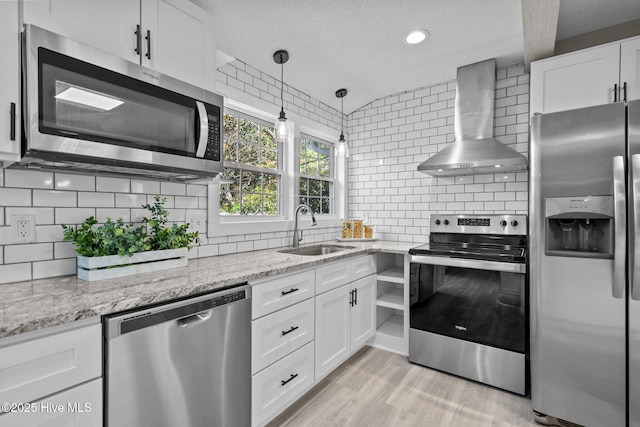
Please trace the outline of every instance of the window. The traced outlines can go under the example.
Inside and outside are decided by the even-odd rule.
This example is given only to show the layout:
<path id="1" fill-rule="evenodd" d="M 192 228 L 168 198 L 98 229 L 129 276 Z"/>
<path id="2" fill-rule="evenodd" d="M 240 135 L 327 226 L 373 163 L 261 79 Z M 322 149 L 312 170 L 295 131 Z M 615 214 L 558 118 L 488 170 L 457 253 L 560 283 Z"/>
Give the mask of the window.
<path id="1" fill-rule="evenodd" d="M 318 140 L 309 136 L 301 135 L 299 144 L 300 148 L 300 157 L 299 170 L 300 174 L 299 189 L 300 202 L 308 204 L 314 212 L 322 214 L 332 214 L 334 210 L 333 186 L 334 178 L 334 167 L 333 144 Z"/>
<path id="2" fill-rule="evenodd" d="M 221 215 L 250 215 L 277 216 L 281 214 L 281 205 L 282 147 L 274 138 L 274 127 L 261 120 L 232 111 L 226 110 L 224 117 L 224 171 L 221 176 L 219 211 Z"/>

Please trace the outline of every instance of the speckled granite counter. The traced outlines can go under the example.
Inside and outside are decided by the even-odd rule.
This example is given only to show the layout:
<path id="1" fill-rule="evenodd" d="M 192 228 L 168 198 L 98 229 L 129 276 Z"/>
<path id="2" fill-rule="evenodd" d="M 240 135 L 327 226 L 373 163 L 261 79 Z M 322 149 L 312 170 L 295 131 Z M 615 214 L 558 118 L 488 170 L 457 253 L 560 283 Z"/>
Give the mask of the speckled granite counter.
<path id="1" fill-rule="evenodd" d="M 203 258 L 190 260 L 187 267 L 94 282 L 86 282 L 71 276 L 0 285 L 0 338 L 98 316 L 141 306 L 196 294 L 262 277 L 294 271 L 362 254 L 380 252 L 405 253 L 417 244 L 376 241 L 370 242 L 337 243 L 356 247 L 341 252 L 317 256 L 302 256 L 277 252 L 280 248 Z"/>

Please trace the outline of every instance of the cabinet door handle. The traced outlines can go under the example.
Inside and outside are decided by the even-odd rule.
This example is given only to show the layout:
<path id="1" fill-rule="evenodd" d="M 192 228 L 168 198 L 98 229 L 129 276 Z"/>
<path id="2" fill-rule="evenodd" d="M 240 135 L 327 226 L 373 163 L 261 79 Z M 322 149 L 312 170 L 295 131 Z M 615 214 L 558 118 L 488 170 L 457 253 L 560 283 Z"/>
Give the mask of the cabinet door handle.
<path id="1" fill-rule="evenodd" d="M 134 34 L 136 35 L 136 48 L 134 49 L 136 54 L 141 55 L 141 39 L 140 24 L 136 25 L 136 30 Z"/>
<path id="2" fill-rule="evenodd" d="M 286 291 L 281 291 L 282 296 L 284 296 L 288 294 L 290 294 L 299 290 L 299 288 L 291 288 L 290 290 Z"/>
<path id="3" fill-rule="evenodd" d="M 11 104 L 10 102 L 10 140 L 15 142 L 16 138 L 16 128 L 15 124 L 16 118 L 16 104 L 12 102 Z"/>
<path id="4" fill-rule="evenodd" d="M 355 288 L 354 291 L 354 305 L 357 305 L 357 288 Z"/>
<path id="5" fill-rule="evenodd" d="M 349 302 L 350 306 L 353 306 L 354 304 L 354 291 L 352 290 L 350 291 L 349 292 L 350 298 Z"/>
<path id="6" fill-rule="evenodd" d="M 294 379 L 299 375 L 297 374 L 291 374 L 290 378 L 286 380 L 281 380 L 281 385 L 283 386 L 285 385 Z"/>
<path id="7" fill-rule="evenodd" d="M 150 30 L 147 30 L 145 39 L 147 42 L 147 52 L 145 56 L 150 60 L 151 58 L 150 52 L 151 46 L 151 41 Z"/>
<path id="8" fill-rule="evenodd" d="M 617 102 L 618 89 L 618 85 L 616 84 L 614 84 L 614 102 Z"/>
<path id="9" fill-rule="evenodd" d="M 627 82 L 624 82 L 623 85 L 624 101 L 627 102 Z"/>
<path id="10" fill-rule="evenodd" d="M 297 326 L 292 326 L 289 330 L 285 331 L 282 331 L 282 336 L 284 336 L 300 328 Z"/>

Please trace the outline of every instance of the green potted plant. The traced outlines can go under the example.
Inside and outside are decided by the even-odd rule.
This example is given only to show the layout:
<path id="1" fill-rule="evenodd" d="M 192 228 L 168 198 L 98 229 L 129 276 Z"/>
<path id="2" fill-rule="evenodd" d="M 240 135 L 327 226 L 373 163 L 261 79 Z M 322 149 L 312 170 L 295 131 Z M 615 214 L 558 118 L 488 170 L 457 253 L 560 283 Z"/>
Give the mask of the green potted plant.
<path id="1" fill-rule="evenodd" d="M 124 276 L 184 266 L 188 265 L 187 254 L 191 244 L 198 241 L 198 232 L 189 232 L 189 224 L 167 226 L 169 212 L 164 207 L 166 199 L 156 195 L 154 203 L 141 206 L 150 212 L 150 216 L 143 218 L 144 225 L 125 224 L 122 218 L 114 222 L 109 217 L 104 224 L 98 226 L 98 221 L 93 217 L 89 217 L 77 227 L 62 225 L 64 232 L 64 240 L 73 242 L 78 253 L 78 277 L 84 280 L 90 281 Z"/>

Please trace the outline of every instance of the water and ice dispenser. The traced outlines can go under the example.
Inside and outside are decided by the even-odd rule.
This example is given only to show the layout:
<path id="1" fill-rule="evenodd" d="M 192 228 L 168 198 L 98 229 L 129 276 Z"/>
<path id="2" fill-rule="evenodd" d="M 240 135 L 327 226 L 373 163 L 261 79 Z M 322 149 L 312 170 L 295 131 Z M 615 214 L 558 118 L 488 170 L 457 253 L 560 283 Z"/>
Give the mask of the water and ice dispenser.
<path id="1" fill-rule="evenodd" d="M 612 196 L 588 196 L 586 197 L 558 197 L 545 199 L 545 253 L 548 255 L 578 257 L 605 258 L 613 258 L 613 252 L 614 208 Z"/>

